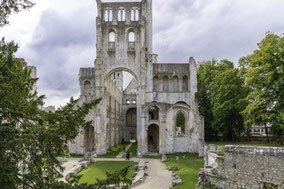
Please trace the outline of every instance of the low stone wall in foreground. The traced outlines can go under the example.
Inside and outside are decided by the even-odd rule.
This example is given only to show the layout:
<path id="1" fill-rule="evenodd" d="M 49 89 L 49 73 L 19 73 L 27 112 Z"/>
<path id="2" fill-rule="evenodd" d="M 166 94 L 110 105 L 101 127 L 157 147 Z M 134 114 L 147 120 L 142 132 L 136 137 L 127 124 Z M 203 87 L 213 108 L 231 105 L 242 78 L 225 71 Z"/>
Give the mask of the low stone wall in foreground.
<path id="1" fill-rule="evenodd" d="M 266 188 L 277 188 L 284 189 L 284 148 L 272 147 L 265 147 L 243 146 L 226 146 L 224 156 L 216 156 L 215 161 L 217 162 L 210 162 L 210 164 L 216 166 L 205 165 L 205 168 L 200 169 L 199 176 L 199 182 L 196 188 L 222 188 L 226 189 L 237 188 L 259 189 Z M 211 156 L 213 152 L 208 150 L 205 154 L 205 159 L 208 160 L 208 156 Z"/>

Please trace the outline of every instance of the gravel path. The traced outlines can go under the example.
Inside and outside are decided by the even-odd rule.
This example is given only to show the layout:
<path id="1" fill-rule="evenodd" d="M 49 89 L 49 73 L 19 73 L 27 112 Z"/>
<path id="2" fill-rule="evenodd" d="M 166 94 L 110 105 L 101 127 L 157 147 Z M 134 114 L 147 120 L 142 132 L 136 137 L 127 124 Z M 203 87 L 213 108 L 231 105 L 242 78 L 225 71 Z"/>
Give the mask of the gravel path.
<path id="1" fill-rule="evenodd" d="M 131 187 L 134 189 L 169 189 L 171 186 L 172 179 L 171 175 L 172 173 L 166 169 L 166 166 L 158 159 L 146 159 L 150 162 L 147 164 L 148 168 L 147 171 L 149 175 L 146 179 L 145 182 L 135 187 Z"/>

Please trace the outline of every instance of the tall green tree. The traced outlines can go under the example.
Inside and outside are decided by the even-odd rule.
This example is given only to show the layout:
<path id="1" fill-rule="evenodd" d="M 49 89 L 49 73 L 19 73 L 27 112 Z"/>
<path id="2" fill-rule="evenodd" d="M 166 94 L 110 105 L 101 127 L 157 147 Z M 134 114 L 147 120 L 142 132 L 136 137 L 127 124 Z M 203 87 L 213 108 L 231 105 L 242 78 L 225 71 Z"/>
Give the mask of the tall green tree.
<path id="1" fill-rule="evenodd" d="M 205 141 L 212 140 L 217 140 L 217 134 L 218 134 L 217 130 L 213 128 L 213 116 L 211 99 L 210 97 L 211 91 L 209 87 L 213 80 L 213 78 L 216 74 L 217 71 L 215 69 L 217 63 L 216 59 L 211 61 L 203 62 L 198 65 L 197 77 L 198 85 L 198 90 L 197 95 L 199 107 L 199 111 L 204 117 L 205 137 Z"/>
<path id="2" fill-rule="evenodd" d="M 240 72 L 238 68 L 234 69 L 229 69 L 217 75 L 214 79 L 211 85 L 211 91 L 212 89 L 211 97 L 213 108 L 214 121 L 213 122 L 214 127 L 219 129 L 223 134 L 224 139 L 231 140 L 235 141 L 238 137 L 239 139 L 244 131 L 243 118 L 240 111 L 243 111 L 247 105 L 245 99 L 248 93 L 247 89 L 242 87 L 244 80 L 240 77 L 239 72 Z"/>
<path id="3" fill-rule="evenodd" d="M 284 36 L 271 33 L 267 33 L 265 37 L 258 45 L 258 49 L 254 51 L 254 53 L 247 58 L 248 62 L 248 66 L 247 71 L 245 75 L 245 85 L 251 89 L 251 93 L 247 97 L 249 104 L 246 108 L 242 113 L 245 119 L 245 125 L 249 128 L 254 125 L 265 126 L 268 139 L 267 125 L 272 123 L 272 128 L 273 134 L 279 138 L 283 141 L 283 132 L 284 94 Z"/>
<path id="4" fill-rule="evenodd" d="M 0 42 L 0 139 L 0 184 L 1 188 L 7 188 L 11 189 L 20 187 L 25 188 L 50 188 L 56 182 L 60 175 L 61 166 L 54 155 L 63 152 L 68 141 L 72 140 L 77 136 L 79 127 L 86 128 L 90 126 L 90 122 L 85 121 L 85 117 L 94 106 L 99 103 L 100 99 L 87 103 L 82 106 L 77 106 L 78 100 L 71 99 L 66 106 L 59 108 L 55 113 L 42 111 L 39 107 L 43 105 L 44 96 L 38 96 L 36 92 L 32 90 L 36 80 L 30 76 L 30 70 L 21 60 L 13 57 L 18 47 L 14 42 L 6 43 L 3 38 Z"/>
<path id="5" fill-rule="evenodd" d="M 242 115 L 239 113 L 246 107 L 244 99 L 247 94 L 247 90 L 242 88 L 243 82 L 241 71 L 239 69 L 235 68 L 233 63 L 227 60 L 218 61 L 214 60 L 201 63 L 198 68 L 198 91 L 197 95 L 199 104 L 199 108 L 200 112 L 204 117 L 205 121 L 205 140 L 217 140 L 217 135 L 221 134 L 225 139 L 230 140 L 234 140 L 242 134 L 244 128 Z"/>

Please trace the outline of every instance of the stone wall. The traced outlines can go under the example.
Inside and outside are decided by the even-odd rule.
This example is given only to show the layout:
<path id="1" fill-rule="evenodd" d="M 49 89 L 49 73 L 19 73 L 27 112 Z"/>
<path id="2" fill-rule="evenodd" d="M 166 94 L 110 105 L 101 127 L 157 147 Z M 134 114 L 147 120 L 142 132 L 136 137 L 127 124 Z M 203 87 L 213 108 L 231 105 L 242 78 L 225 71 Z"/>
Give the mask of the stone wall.
<path id="1" fill-rule="evenodd" d="M 197 188 L 208 188 L 212 187 L 229 189 L 234 188 L 245 188 L 249 189 L 268 188 L 284 188 L 284 148 L 272 147 L 264 147 L 242 146 L 226 146 L 224 156 L 216 156 L 215 160 L 216 166 L 212 166 L 215 162 L 204 161 L 208 163 L 206 164 L 204 169 L 200 169 L 199 176 L 199 182 Z M 209 152 L 205 153 L 205 160 L 208 160 L 210 153 L 211 153 L 208 148 Z"/>

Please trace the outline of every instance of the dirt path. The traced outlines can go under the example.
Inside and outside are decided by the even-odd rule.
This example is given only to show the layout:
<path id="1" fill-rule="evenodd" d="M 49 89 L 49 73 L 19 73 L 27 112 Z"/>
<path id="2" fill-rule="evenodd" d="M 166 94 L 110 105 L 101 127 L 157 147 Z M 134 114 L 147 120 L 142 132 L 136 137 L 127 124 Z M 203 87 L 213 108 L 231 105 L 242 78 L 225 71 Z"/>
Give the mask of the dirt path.
<path id="1" fill-rule="evenodd" d="M 146 159 L 150 162 L 147 164 L 148 168 L 147 171 L 149 175 L 146 179 L 145 182 L 135 187 L 131 187 L 134 189 L 169 189 L 171 186 L 172 179 L 171 175 L 172 173 L 166 169 L 166 166 L 158 159 Z"/>

